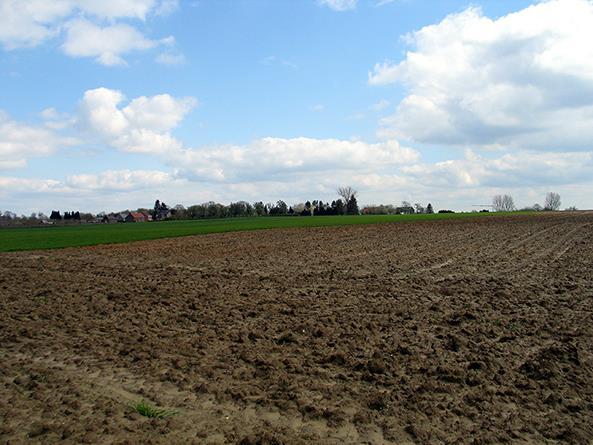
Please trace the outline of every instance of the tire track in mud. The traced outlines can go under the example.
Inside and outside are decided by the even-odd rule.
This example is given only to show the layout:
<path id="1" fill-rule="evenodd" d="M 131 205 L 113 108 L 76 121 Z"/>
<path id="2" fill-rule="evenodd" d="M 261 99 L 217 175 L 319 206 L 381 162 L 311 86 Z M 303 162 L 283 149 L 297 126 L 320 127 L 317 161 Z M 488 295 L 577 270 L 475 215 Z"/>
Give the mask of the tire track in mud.
<path id="1" fill-rule="evenodd" d="M 583 233 L 593 226 L 591 223 L 585 223 L 572 228 L 568 225 L 564 225 L 554 226 L 555 231 L 550 230 L 546 231 L 546 237 L 542 238 L 537 238 L 539 242 L 532 244 L 530 249 L 526 252 L 521 252 L 521 259 L 516 263 L 505 268 L 504 271 L 514 273 L 521 272 L 526 273 L 536 268 L 549 268 L 554 262 L 559 260 L 583 238 Z"/>

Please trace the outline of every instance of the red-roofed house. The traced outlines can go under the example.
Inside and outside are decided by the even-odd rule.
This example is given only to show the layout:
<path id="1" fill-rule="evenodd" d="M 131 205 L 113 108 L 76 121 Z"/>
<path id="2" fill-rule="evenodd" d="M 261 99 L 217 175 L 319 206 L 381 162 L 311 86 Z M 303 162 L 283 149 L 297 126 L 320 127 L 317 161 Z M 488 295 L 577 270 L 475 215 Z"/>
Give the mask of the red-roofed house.
<path id="1" fill-rule="evenodd" d="M 148 220 L 145 214 L 138 212 L 130 212 L 125 219 L 126 222 L 145 222 Z"/>

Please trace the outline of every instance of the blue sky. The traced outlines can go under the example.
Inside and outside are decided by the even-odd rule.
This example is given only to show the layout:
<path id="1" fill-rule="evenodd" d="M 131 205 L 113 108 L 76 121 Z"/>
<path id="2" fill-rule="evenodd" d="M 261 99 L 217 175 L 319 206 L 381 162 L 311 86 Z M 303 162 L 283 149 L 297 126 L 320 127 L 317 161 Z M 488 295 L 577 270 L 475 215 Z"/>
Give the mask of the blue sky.
<path id="1" fill-rule="evenodd" d="M 27 213 L 65 207 L 93 212 L 150 206 L 156 198 L 186 205 L 207 201 L 258 200 L 295 203 L 309 199 L 334 200 L 337 186 L 349 184 L 359 190 L 361 203 L 433 202 L 436 208 L 472 209 L 472 204 L 489 202 L 494 194 L 511 193 L 520 207 L 542 201 L 548 190 L 560 192 L 565 206 L 592 207 L 593 68 L 592 55 L 593 4 L 586 0 L 464 2 L 460 1 L 370 0 L 253 0 L 247 1 L 101 0 L 0 0 L 0 209 Z"/>

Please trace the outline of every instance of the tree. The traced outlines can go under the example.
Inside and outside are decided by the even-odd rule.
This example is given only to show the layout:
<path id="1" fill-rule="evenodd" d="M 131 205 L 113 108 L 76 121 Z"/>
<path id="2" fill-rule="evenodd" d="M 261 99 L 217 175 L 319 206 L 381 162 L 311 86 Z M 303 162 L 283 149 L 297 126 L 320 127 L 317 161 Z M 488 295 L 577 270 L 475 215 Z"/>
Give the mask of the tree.
<path id="1" fill-rule="evenodd" d="M 321 216 L 326 214 L 326 207 L 322 200 L 319 200 L 317 204 L 317 206 L 315 210 L 315 215 Z"/>
<path id="2" fill-rule="evenodd" d="M 267 210 L 265 205 L 261 201 L 253 204 L 254 209 L 257 216 L 263 216 L 267 214 Z"/>
<path id="3" fill-rule="evenodd" d="M 560 209 L 561 203 L 561 199 L 559 194 L 554 192 L 549 192 L 546 196 L 544 208 L 544 210 L 549 211 L 557 211 Z"/>
<path id="4" fill-rule="evenodd" d="M 50 218 L 52 220 L 61 220 L 62 218 L 60 211 L 55 211 L 54 209 L 51 213 Z"/>
<path id="5" fill-rule="evenodd" d="M 337 199 L 336 201 L 332 203 L 332 213 L 335 215 L 343 215 L 345 212 L 345 208 L 344 203 L 341 199 Z"/>
<path id="6" fill-rule="evenodd" d="M 280 200 L 278 201 L 277 201 L 276 205 L 270 207 L 269 211 L 269 215 L 274 216 L 283 216 L 287 214 L 288 212 L 288 207 L 287 205 L 284 201 Z"/>
<path id="7" fill-rule="evenodd" d="M 359 215 L 359 209 L 356 197 L 356 194 L 351 194 L 350 199 L 347 204 L 346 209 L 346 213 L 349 215 Z"/>
<path id="8" fill-rule="evenodd" d="M 430 202 L 427 206 L 426 211 L 427 214 L 433 214 L 434 212 L 433 208 L 431 203 Z"/>
<path id="9" fill-rule="evenodd" d="M 305 208 L 305 204 L 303 203 L 298 203 L 292 206 L 294 214 L 299 215 L 303 212 Z"/>
<path id="10" fill-rule="evenodd" d="M 513 197 L 506 194 L 504 195 L 498 195 L 494 196 L 493 201 L 493 209 L 498 212 L 508 212 L 516 210 Z"/>
<path id="11" fill-rule="evenodd" d="M 288 207 L 286 203 L 284 201 L 280 200 L 278 202 L 277 200 L 276 206 L 279 210 L 279 214 L 282 215 L 286 215 L 288 212 Z"/>
<path id="12" fill-rule="evenodd" d="M 171 211 L 173 218 L 177 220 L 186 219 L 188 214 L 186 209 L 183 205 L 179 204 L 176 204 Z"/>
<path id="13" fill-rule="evenodd" d="M 161 202 L 157 199 L 154 206 L 153 213 L 153 219 L 156 220 L 160 220 L 168 218 L 170 213 L 169 211 L 169 207 L 163 202 Z"/>
<path id="14" fill-rule="evenodd" d="M 343 198 L 343 202 L 346 203 L 346 207 L 345 211 L 347 211 L 347 206 L 353 196 L 356 198 L 357 194 L 359 193 L 350 186 L 346 186 L 348 187 L 339 187 L 337 190 L 338 195 L 342 197 Z"/>
<path id="15" fill-rule="evenodd" d="M 414 207 L 417 214 L 424 214 L 425 212 L 425 208 L 419 203 L 415 203 Z"/>
<path id="16" fill-rule="evenodd" d="M 313 214 L 313 209 L 312 204 L 310 201 L 306 201 L 305 206 L 303 212 L 301 212 L 301 216 L 312 216 Z"/>

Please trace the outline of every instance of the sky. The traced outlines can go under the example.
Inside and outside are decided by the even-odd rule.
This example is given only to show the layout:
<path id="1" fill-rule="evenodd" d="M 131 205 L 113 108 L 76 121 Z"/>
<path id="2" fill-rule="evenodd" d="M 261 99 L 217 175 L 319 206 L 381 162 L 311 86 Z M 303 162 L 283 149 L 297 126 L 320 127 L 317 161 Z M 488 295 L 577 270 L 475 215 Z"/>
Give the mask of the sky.
<path id="1" fill-rule="evenodd" d="M 406 0 L 46 0 L 0 0 L 0 209 L 24 214 L 55 209 L 97 212 L 151 207 L 156 199 L 186 206 L 211 201 L 286 201 L 289 205 L 313 199 L 336 200 L 336 187 L 350 185 L 359 191 L 359 204 L 432 203 L 435 209 L 471 210 L 492 202 L 494 194 L 511 194 L 519 208 L 543 202 L 548 191 L 560 193 L 563 207 L 593 209 L 593 0 L 510 1 Z"/>

